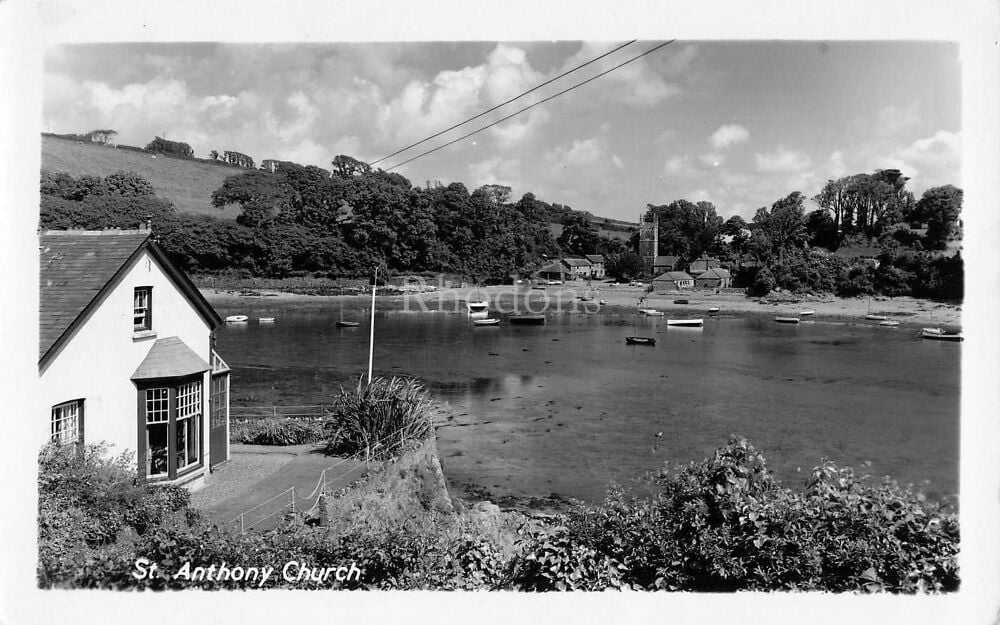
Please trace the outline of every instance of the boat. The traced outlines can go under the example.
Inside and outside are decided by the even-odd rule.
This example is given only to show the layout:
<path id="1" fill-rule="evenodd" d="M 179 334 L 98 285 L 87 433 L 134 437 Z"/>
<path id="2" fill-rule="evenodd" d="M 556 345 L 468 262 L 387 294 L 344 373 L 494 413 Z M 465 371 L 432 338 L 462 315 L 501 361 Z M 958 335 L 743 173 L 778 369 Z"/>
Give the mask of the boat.
<path id="1" fill-rule="evenodd" d="M 599 305 L 606 305 L 607 303 L 607 301 L 603 299 L 602 299 L 600 300 L 599 301 Z"/>
<path id="2" fill-rule="evenodd" d="M 261 317 L 257 319 L 259 323 L 272 323 L 276 320 L 275 319 L 274 317 Z"/>
<path id="3" fill-rule="evenodd" d="M 654 337 L 626 336 L 625 340 L 626 344 L 633 345 L 644 345 L 655 346 L 656 340 Z"/>
<path id="4" fill-rule="evenodd" d="M 232 315 L 225 318 L 225 322 L 230 323 L 240 323 L 248 321 L 248 315 Z"/>
<path id="5" fill-rule="evenodd" d="M 688 299 L 676 299 L 672 301 L 675 304 L 681 304 L 685 305 L 690 303 Z"/>
<path id="6" fill-rule="evenodd" d="M 703 327 L 703 319 L 699 318 L 697 319 L 667 319 L 666 323 L 668 326 L 687 327 Z"/>
<path id="7" fill-rule="evenodd" d="M 494 326 L 499 324 L 500 320 L 497 318 L 489 318 L 485 319 L 473 319 L 473 325 L 478 326 Z"/>
<path id="8" fill-rule="evenodd" d="M 889 327 L 895 327 L 899 325 L 899 322 L 894 320 L 885 320 L 883 321 L 882 321 L 877 324 L 878 326 Z"/>
<path id="9" fill-rule="evenodd" d="M 887 317 L 882 315 L 872 314 L 868 314 L 863 318 L 867 320 L 878 321 L 886 321 Z"/>
<path id="10" fill-rule="evenodd" d="M 467 301 L 466 304 L 467 309 L 470 314 L 477 313 L 483 313 L 488 312 L 489 304 L 487 301 Z"/>
<path id="11" fill-rule="evenodd" d="M 653 309 L 639 309 L 640 314 L 648 316 L 664 316 L 664 312 Z"/>
<path id="12" fill-rule="evenodd" d="M 340 328 L 353 327 L 357 327 L 361 324 L 356 321 L 338 320 L 336 323 L 336 327 Z"/>
<path id="13" fill-rule="evenodd" d="M 921 332 L 921 337 L 926 339 L 948 341 L 963 341 L 964 339 L 962 332 L 947 332 L 941 328 L 923 328 Z"/>
<path id="14" fill-rule="evenodd" d="M 774 321 L 778 323 L 793 324 L 798 324 L 801 320 L 797 317 L 788 317 L 781 316 L 775 317 Z"/>
<path id="15" fill-rule="evenodd" d="M 809 309 L 807 310 L 803 310 L 798 313 L 799 318 L 800 317 L 805 316 L 811 316 L 815 314 L 815 310 Z"/>
<path id="16" fill-rule="evenodd" d="M 709 314 L 715 314 L 719 313 L 720 309 L 719 307 L 711 307 L 707 310 Z"/>
<path id="17" fill-rule="evenodd" d="M 508 321 L 512 324 L 525 324 L 544 325 L 546 319 L 544 314 L 517 314 L 509 316 Z"/>

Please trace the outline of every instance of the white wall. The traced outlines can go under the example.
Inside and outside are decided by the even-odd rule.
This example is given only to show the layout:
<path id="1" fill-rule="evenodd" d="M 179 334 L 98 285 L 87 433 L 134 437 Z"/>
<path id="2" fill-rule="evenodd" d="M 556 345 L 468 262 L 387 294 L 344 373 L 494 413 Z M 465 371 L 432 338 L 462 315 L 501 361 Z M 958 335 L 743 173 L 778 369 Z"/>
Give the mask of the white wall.
<path id="1" fill-rule="evenodd" d="M 85 413 L 84 439 L 88 444 L 106 441 L 114 455 L 128 450 L 135 455 L 137 442 L 137 388 L 130 378 L 157 339 L 177 336 L 206 363 L 210 362 L 210 327 L 172 282 L 155 259 L 145 251 L 112 290 L 40 373 L 41 387 L 38 409 L 46 439 L 49 431 L 52 406 L 67 401 L 83 398 Z M 152 324 L 156 337 L 133 339 L 133 288 L 152 285 Z M 208 418 L 209 380 L 207 372 L 204 377 L 202 421 L 204 466 L 209 467 Z"/>

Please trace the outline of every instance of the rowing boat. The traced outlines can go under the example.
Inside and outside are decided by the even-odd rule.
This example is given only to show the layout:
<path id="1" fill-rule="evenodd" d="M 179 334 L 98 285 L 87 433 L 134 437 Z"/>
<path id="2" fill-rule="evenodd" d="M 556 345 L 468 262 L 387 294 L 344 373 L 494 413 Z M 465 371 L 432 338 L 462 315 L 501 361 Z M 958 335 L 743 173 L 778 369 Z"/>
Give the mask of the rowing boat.
<path id="1" fill-rule="evenodd" d="M 633 345 L 642 345 L 655 346 L 657 340 L 653 337 L 627 336 L 625 340 L 626 340 L 626 344 Z"/>
<path id="2" fill-rule="evenodd" d="M 689 327 L 699 327 L 703 326 L 703 319 L 700 318 L 696 319 L 667 319 L 666 323 L 668 326 Z"/>
<path id="3" fill-rule="evenodd" d="M 775 317 L 774 321 L 778 323 L 793 324 L 798 324 L 801 320 L 797 317 Z"/>

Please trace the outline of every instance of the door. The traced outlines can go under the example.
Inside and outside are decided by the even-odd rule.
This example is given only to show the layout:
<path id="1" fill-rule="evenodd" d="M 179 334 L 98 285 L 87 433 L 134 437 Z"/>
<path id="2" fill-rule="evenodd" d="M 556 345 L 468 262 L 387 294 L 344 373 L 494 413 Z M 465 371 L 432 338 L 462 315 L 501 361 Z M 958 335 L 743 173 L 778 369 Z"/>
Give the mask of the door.
<path id="1" fill-rule="evenodd" d="M 209 438 L 210 442 L 210 468 L 227 461 L 229 457 L 228 435 L 229 431 L 229 371 L 213 373 L 211 377 L 210 416 Z"/>

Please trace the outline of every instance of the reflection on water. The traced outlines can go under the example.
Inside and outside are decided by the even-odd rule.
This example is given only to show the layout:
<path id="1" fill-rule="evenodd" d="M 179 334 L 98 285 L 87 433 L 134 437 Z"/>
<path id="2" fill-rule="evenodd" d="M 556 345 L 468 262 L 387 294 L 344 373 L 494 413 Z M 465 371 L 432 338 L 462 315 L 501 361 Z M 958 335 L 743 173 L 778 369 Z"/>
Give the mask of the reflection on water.
<path id="1" fill-rule="evenodd" d="M 464 314 L 379 311 L 376 315 L 375 373 L 419 377 L 450 410 L 439 429 L 439 446 L 449 479 L 492 490 L 497 495 L 546 495 L 551 492 L 592 500 L 602 498 L 609 481 L 626 481 L 671 462 L 698 461 L 726 442 L 730 433 L 744 436 L 765 453 L 778 479 L 797 485 L 823 457 L 860 468 L 868 460 L 875 476 L 887 474 L 905 483 L 929 480 L 932 495 L 957 492 L 960 345 L 919 340 L 915 332 L 856 324 L 780 325 L 768 317 L 706 317 L 704 329 L 667 327 L 663 320 L 627 314 L 549 315 L 546 326 L 473 327 Z M 218 348 L 233 368 L 232 404 L 320 404 L 367 368 L 369 322 L 363 308 L 345 309 L 343 316 L 361 321 L 360 328 L 335 328 L 339 307 L 315 305 L 302 309 L 272 304 L 271 308 L 219 312 L 250 314 L 252 321 L 241 328 L 226 326 L 218 332 Z M 657 347 L 625 345 L 628 333 L 657 337 Z M 258 325 L 256 316 L 275 316 L 275 324 Z"/>

